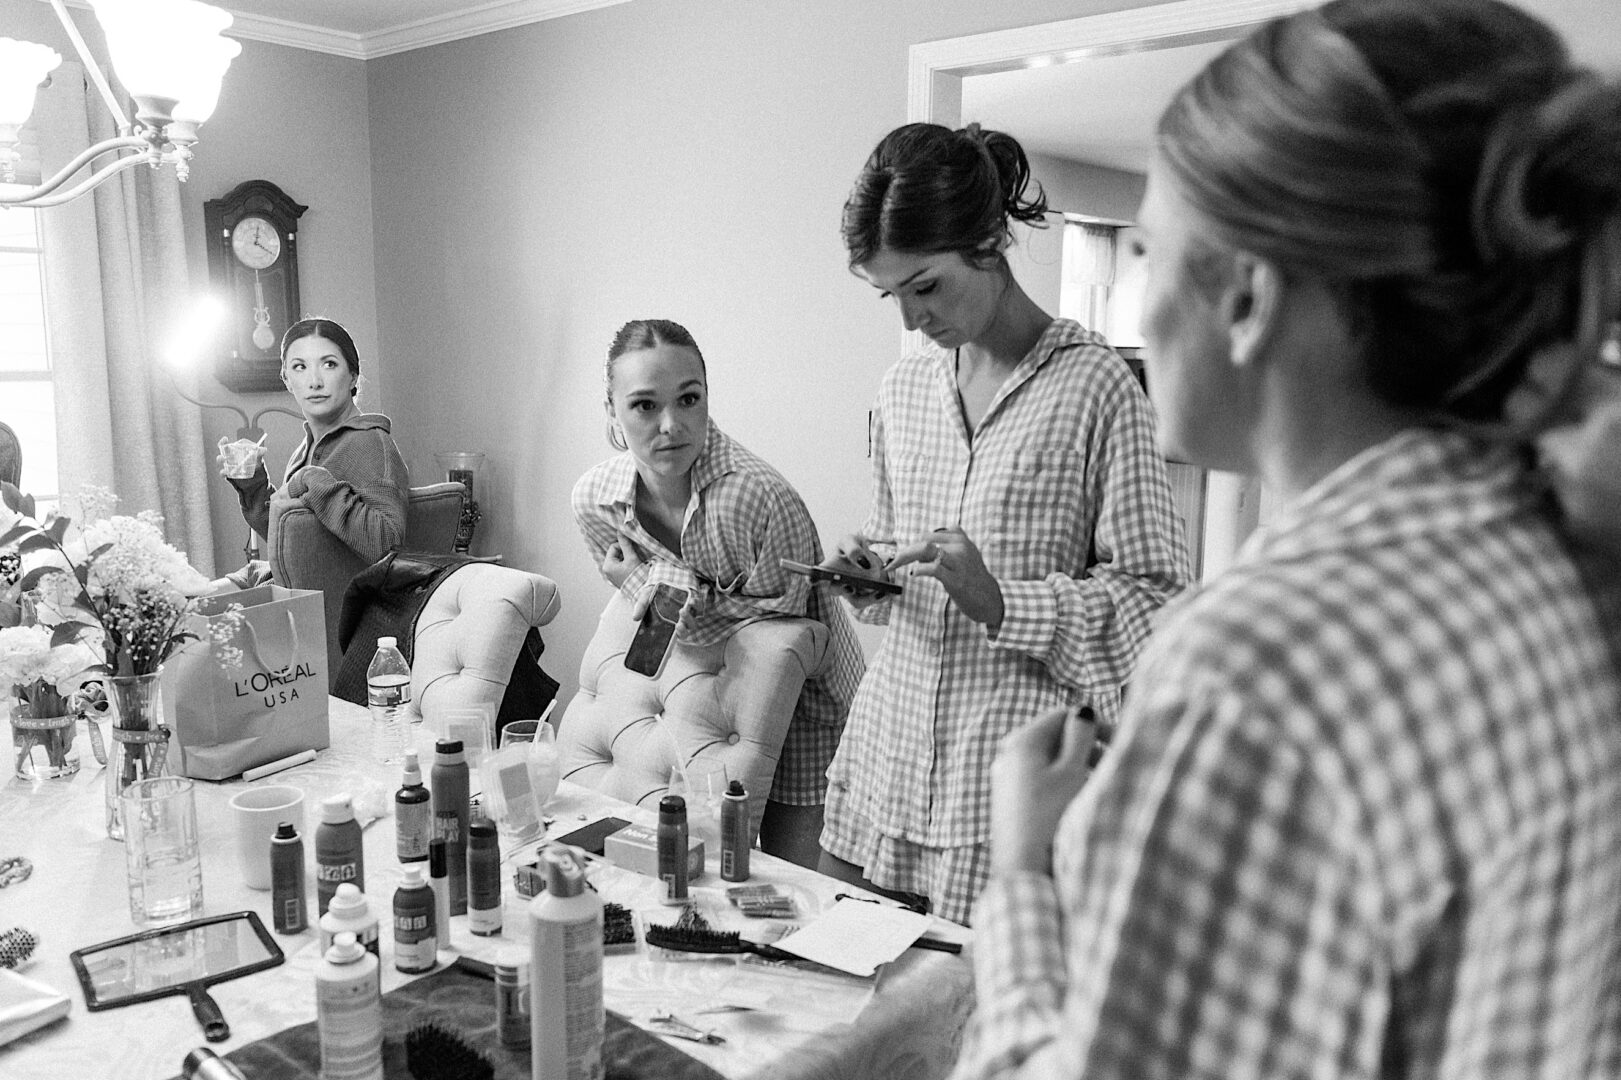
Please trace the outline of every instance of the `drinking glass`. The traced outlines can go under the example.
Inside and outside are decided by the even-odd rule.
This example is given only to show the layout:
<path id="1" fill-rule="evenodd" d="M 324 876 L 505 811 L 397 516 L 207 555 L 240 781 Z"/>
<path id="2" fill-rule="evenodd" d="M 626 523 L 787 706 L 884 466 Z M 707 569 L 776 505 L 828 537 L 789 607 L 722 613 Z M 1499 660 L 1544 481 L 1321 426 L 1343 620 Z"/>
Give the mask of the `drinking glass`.
<path id="1" fill-rule="evenodd" d="M 672 768 L 669 793 L 681 795 L 686 799 L 689 834 L 704 840 L 706 859 L 712 854 L 718 858 L 720 843 L 720 814 L 728 784 L 727 770 L 724 763 L 694 759 L 685 766 Z"/>
<path id="2" fill-rule="evenodd" d="M 186 921 L 201 914 L 203 905 L 201 865 L 193 781 L 182 777 L 165 776 L 134 781 L 120 795 L 126 857 L 130 909 L 133 922 L 144 927 Z"/>
<path id="3" fill-rule="evenodd" d="M 516 720 L 508 723 L 501 729 L 499 739 L 499 746 L 503 748 L 509 745 L 532 742 L 536 739 L 539 720 Z"/>

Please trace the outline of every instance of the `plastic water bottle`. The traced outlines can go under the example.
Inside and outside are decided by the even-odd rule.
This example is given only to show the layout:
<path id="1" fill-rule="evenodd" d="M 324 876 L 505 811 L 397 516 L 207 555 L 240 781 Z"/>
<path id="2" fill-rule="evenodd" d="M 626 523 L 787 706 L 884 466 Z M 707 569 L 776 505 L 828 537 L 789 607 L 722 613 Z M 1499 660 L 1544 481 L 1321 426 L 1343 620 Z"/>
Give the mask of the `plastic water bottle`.
<path id="1" fill-rule="evenodd" d="M 393 636 L 378 637 L 377 650 L 369 665 L 367 675 L 369 709 L 373 720 L 374 748 L 383 763 L 400 763 L 408 737 L 406 707 L 411 699 L 411 672 Z"/>

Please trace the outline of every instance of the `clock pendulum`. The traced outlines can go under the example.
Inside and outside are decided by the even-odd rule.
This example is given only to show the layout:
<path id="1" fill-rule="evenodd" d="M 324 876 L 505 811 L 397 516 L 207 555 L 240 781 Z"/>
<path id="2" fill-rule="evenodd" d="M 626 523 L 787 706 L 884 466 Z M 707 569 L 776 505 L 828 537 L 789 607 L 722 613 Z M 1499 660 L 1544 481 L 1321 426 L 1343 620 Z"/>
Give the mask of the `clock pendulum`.
<path id="1" fill-rule="evenodd" d="M 262 350 L 269 350 L 275 342 L 275 336 L 270 327 L 270 312 L 265 299 L 259 270 L 255 269 L 255 278 L 254 282 L 256 302 L 253 312 L 255 327 L 252 333 L 252 340 L 255 346 Z"/>

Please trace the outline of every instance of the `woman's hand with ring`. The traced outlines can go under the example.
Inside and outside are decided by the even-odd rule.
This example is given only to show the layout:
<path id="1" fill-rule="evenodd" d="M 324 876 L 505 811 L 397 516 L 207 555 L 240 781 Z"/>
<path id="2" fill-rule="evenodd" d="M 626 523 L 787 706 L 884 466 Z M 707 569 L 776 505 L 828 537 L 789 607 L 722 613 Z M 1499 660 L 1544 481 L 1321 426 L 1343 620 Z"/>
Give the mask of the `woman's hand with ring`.
<path id="1" fill-rule="evenodd" d="M 1005 613 L 1004 599 L 999 584 L 986 566 L 981 552 L 959 525 L 937 529 L 900 549 L 886 567 L 891 573 L 904 566 L 910 566 L 909 575 L 931 577 L 940 582 L 957 606 L 967 617 L 988 627 L 993 633 L 999 629 Z"/>
<path id="2" fill-rule="evenodd" d="M 848 534 L 838 541 L 832 554 L 825 558 L 821 565 L 845 573 L 887 581 L 892 577 L 885 570 L 882 559 L 870 548 L 867 538 L 859 534 Z M 860 610 L 872 605 L 882 598 L 879 592 L 856 585 L 840 584 L 835 586 L 855 609 Z"/>

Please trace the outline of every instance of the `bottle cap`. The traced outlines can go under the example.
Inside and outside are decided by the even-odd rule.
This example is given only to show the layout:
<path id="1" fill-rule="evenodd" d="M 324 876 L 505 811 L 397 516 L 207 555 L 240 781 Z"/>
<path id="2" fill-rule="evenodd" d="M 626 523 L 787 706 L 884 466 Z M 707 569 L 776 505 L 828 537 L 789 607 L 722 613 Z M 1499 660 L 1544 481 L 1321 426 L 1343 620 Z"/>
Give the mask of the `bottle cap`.
<path id="1" fill-rule="evenodd" d="M 730 797 L 746 797 L 746 792 L 741 780 L 734 779 L 729 782 L 726 795 Z"/>
<path id="2" fill-rule="evenodd" d="M 328 962 L 339 964 L 351 963 L 366 955 L 366 950 L 359 943 L 354 933 L 349 931 L 340 931 L 333 935 L 332 942 L 324 955 Z"/>
<path id="3" fill-rule="evenodd" d="M 443 878 L 447 876 L 447 845 L 445 840 L 441 838 L 430 839 L 429 846 L 429 873 L 431 878 Z"/>
<path id="4" fill-rule="evenodd" d="M 299 835 L 296 828 L 292 822 L 279 822 L 273 839 L 282 840 L 297 839 Z"/>
<path id="5" fill-rule="evenodd" d="M 471 843 L 481 846 L 496 844 L 497 828 L 494 823 L 486 819 L 474 819 L 469 826 L 469 835 Z"/>
<path id="6" fill-rule="evenodd" d="M 333 914 L 340 918 L 348 918 L 367 915 L 368 907 L 366 897 L 354 883 L 346 882 L 338 885 L 328 904 L 328 913 Z"/>
<path id="7" fill-rule="evenodd" d="M 454 757 L 459 758 L 463 752 L 463 745 L 460 739 L 438 739 L 435 744 L 435 752 L 440 758 Z"/>
<path id="8" fill-rule="evenodd" d="M 678 795 L 666 795 L 659 800 L 659 813 L 661 821 L 667 820 L 672 821 L 685 820 L 686 814 L 686 805 L 683 797 Z"/>
<path id="9" fill-rule="evenodd" d="M 394 636 L 380 636 L 377 640 L 377 644 L 378 648 L 397 648 L 397 638 Z"/>
<path id="10" fill-rule="evenodd" d="M 352 797 L 349 793 L 341 793 L 322 800 L 320 809 L 322 822 L 329 824 L 339 824 L 354 820 Z"/>
<path id="11" fill-rule="evenodd" d="M 577 863 L 570 855 L 564 852 L 549 850 L 543 853 L 544 868 L 546 880 L 546 891 L 554 898 L 563 899 L 579 895 L 584 892 L 584 878 Z"/>
<path id="12" fill-rule="evenodd" d="M 421 863 L 406 864 L 402 873 L 401 888 L 419 888 L 424 886 L 428 883 Z"/>
<path id="13" fill-rule="evenodd" d="M 417 749 L 413 747 L 404 750 L 403 784 L 408 787 L 421 786 L 421 774 Z"/>

